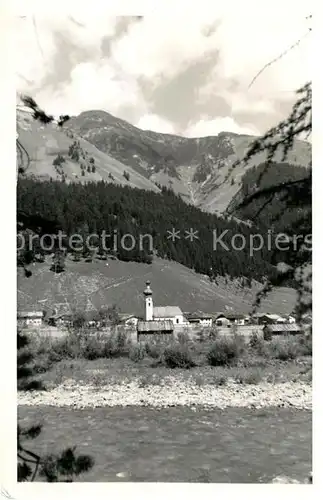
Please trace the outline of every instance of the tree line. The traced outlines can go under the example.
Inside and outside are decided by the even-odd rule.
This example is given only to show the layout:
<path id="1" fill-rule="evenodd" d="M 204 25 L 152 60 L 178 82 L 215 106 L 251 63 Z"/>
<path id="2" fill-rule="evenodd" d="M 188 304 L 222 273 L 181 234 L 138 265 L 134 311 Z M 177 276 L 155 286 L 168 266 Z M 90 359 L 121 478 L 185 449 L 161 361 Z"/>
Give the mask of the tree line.
<path id="1" fill-rule="evenodd" d="M 100 239 L 91 241 L 91 245 L 96 246 L 95 252 L 86 248 L 81 249 L 70 248 L 67 239 L 64 242 L 64 251 L 73 255 L 75 260 L 92 260 L 94 254 L 100 258 L 106 258 L 108 254 L 113 255 L 120 260 L 151 263 L 154 255 L 177 262 L 208 276 L 212 279 L 219 275 L 227 275 L 232 278 L 243 276 L 259 280 L 276 272 L 271 260 L 271 251 L 265 247 L 254 254 L 251 259 L 249 244 L 252 229 L 233 220 L 229 221 L 214 214 L 206 213 L 195 207 L 187 204 L 170 189 L 163 187 L 160 193 L 117 185 L 103 181 L 97 182 L 90 182 L 84 185 L 77 183 L 62 183 L 58 181 L 40 181 L 30 178 L 19 178 L 17 186 L 17 210 L 19 214 L 31 214 L 50 221 L 68 237 L 74 234 L 81 235 L 83 242 L 91 234 L 102 235 L 103 231 L 117 238 L 117 244 L 108 250 L 104 248 Z M 31 262 L 38 259 L 44 259 L 46 252 L 34 238 L 32 248 L 24 247 L 19 254 L 18 262 Z M 64 270 L 62 253 L 58 253 L 52 269 L 59 272 Z M 241 234 L 234 242 L 234 247 L 240 248 L 243 236 L 247 243 L 245 247 L 238 250 L 233 249 L 232 237 Z M 172 238 L 170 232 L 174 227 L 179 237 Z M 188 236 L 191 229 L 196 232 L 197 238 Z M 127 234 L 131 236 L 120 245 L 121 238 Z M 131 239 L 137 243 L 131 250 Z M 143 237 L 150 234 L 151 239 Z M 215 237 L 219 239 L 215 246 Z"/>

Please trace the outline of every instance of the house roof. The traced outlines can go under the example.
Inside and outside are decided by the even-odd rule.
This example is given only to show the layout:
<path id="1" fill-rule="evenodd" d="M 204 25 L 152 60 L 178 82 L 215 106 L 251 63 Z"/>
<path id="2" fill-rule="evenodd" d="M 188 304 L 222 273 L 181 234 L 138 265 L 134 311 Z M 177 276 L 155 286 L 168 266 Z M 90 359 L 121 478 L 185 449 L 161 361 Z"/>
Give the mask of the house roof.
<path id="1" fill-rule="evenodd" d="M 133 318 L 137 318 L 139 317 L 133 314 L 125 313 L 120 313 L 119 316 L 121 321 L 125 321 L 130 319 Z"/>
<path id="2" fill-rule="evenodd" d="M 210 314 L 209 314 L 202 312 L 198 312 L 194 313 L 185 313 L 185 317 L 189 320 L 190 319 L 211 319 L 214 317 Z"/>
<path id="3" fill-rule="evenodd" d="M 294 323 L 286 323 L 288 324 L 283 324 L 267 325 L 265 328 L 270 332 L 298 332 L 303 331 L 303 328 L 301 326 Z"/>
<path id="4" fill-rule="evenodd" d="M 226 314 L 222 312 L 217 312 L 219 313 L 215 313 L 214 316 L 217 320 L 217 318 L 226 317 Z"/>
<path id="5" fill-rule="evenodd" d="M 59 319 L 66 320 L 71 320 L 73 317 L 73 315 L 68 313 L 58 313 L 50 316 L 49 319 L 55 320 Z"/>
<path id="6" fill-rule="evenodd" d="M 44 315 L 45 314 L 41 311 L 33 311 L 25 312 L 27 311 L 23 311 L 21 312 L 17 312 L 17 318 L 21 319 L 24 318 L 42 318 Z"/>
<path id="7" fill-rule="evenodd" d="M 242 314 L 238 313 L 228 313 L 223 316 L 230 320 L 239 319 L 243 319 L 246 317 Z"/>
<path id="8" fill-rule="evenodd" d="M 153 310 L 153 314 L 154 318 L 166 318 L 173 317 L 179 315 L 183 315 L 183 314 L 180 308 L 176 306 L 166 306 L 162 307 L 154 307 Z"/>
<path id="9" fill-rule="evenodd" d="M 137 325 L 137 331 L 140 332 L 153 332 L 172 331 L 174 329 L 172 321 L 139 321 Z"/>
<path id="10" fill-rule="evenodd" d="M 264 314 L 259 317 L 266 317 L 270 319 L 275 321 L 284 319 L 283 317 L 277 314 L 270 314 L 266 313 L 268 314 Z"/>

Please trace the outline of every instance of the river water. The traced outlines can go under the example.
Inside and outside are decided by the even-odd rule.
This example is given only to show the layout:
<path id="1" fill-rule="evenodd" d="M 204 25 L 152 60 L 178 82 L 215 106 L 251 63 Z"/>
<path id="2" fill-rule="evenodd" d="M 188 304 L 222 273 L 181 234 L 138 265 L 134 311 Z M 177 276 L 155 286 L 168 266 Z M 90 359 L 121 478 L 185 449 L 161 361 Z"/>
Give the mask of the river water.
<path id="1" fill-rule="evenodd" d="M 19 421 L 23 424 L 43 422 L 43 431 L 35 440 L 28 442 L 29 448 L 42 453 L 59 451 L 68 446 L 77 445 L 78 452 L 92 454 L 96 463 L 92 471 L 76 480 L 91 482 L 97 481 L 190 482 L 254 483 L 270 482 L 274 477 L 283 475 L 303 481 L 312 469 L 311 451 L 312 445 L 312 414 L 308 411 L 286 408 L 252 409 L 234 408 L 205 410 L 179 407 L 160 409 L 142 407 L 79 409 L 47 407 L 23 407 L 18 408 Z"/>

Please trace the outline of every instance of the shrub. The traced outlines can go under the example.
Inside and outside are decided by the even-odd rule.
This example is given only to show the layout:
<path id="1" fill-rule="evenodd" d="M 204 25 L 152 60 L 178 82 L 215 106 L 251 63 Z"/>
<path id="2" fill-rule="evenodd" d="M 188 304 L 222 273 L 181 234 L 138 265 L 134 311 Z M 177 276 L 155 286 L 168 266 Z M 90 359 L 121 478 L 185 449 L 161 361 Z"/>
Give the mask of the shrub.
<path id="1" fill-rule="evenodd" d="M 34 365 L 33 368 L 34 373 L 37 374 L 44 373 L 48 371 L 52 368 L 53 363 L 50 359 L 48 355 L 43 355 L 41 356 L 37 356 L 37 360 Z"/>
<path id="2" fill-rule="evenodd" d="M 162 378 L 159 376 L 155 374 L 145 374 L 147 375 L 141 377 L 138 382 L 138 386 L 141 388 L 143 388 L 150 385 L 157 386 L 163 385 L 162 384 Z"/>
<path id="3" fill-rule="evenodd" d="M 178 342 L 181 344 L 187 344 L 190 340 L 189 336 L 188 334 L 184 332 L 180 332 L 177 337 Z"/>
<path id="4" fill-rule="evenodd" d="M 218 329 L 214 327 L 210 327 L 212 328 L 205 328 L 201 330 L 197 333 L 196 338 L 197 342 L 201 343 L 216 339 L 218 335 Z"/>
<path id="5" fill-rule="evenodd" d="M 65 162 L 65 158 L 62 155 L 58 154 L 56 158 L 54 159 L 52 164 L 55 166 L 61 167 L 60 166 Z"/>
<path id="6" fill-rule="evenodd" d="M 232 338 L 220 338 L 215 340 L 209 351 L 207 355 L 207 359 L 208 363 L 212 366 L 222 366 L 231 365 L 237 361 L 241 352 L 242 348 L 241 339 L 236 337 Z"/>
<path id="7" fill-rule="evenodd" d="M 103 357 L 103 345 L 101 341 L 97 338 L 93 336 L 86 338 L 82 347 L 81 352 L 81 356 L 88 360 L 95 360 Z"/>
<path id="8" fill-rule="evenodd" d="M 146 354 L 150 357 L 154 359 L 158 359 L 161 357 L 162 351 L 162 347 L 160 344 L 156 343 L 146 342 L 144 346 Z"/>
<path id="9" fill-rule="evenodd" d="M 129 358 L 134 362 L 138 362 L 144 359 L 146 353 L 145 348 L 145 347 L 139 344 L 140 345 L 137 345 L 131 346 L 129 353 Z"/>
<path id="10" fill-rule="evenodd" d="M 301 336 L 298 338 L 298 342 L 301 355 L 306 356 L 312 356 L 312 337 L 311 335 L 309 336 Z"/>
<path id="11" fill-rule="evenodd" d="M 236 382 L 242 384 L 246 384 L 255 385 L 260 383 L 262 379 L 262 377 L 259 371 L 253 370 L 248 370 L 244 371 L 240 371 L 235 377 Z"/>
<path id="12" fill-rule="evenodd" d="M 254 331 L 251 335 L 249 342 L 249 347 L 258 354 L 260 355 L 264 355 L 265 353 L 265 340 L 256 333 Z"/>
<path id="13" fill-rule="evenodd" d="M 300 350 L 297 339 L 285 337 L 286 338 L 281 338 L 273 339 L 269 344 L 269 351 L 271 356 L 282 361 L 295 360 L 300 354 Z"/>
<path id="14" fill-rule="evenodd" d="M 107 358 L 114 358 L 126 356 L 129 356 L 130 350 L 132 346 L 131 346 L 130 342 L 127 338 L 126 334 L 123 332 L 117 332 L 119 333 L 109 336 L 103 345 L 103 356 Z"/>
<path id="15" fill-rule="evenodd" d="M 163 353 L 163 359 L 166 366 L 170 368 L 185 368 L 187 369 L 195 366 L 191 354 L 187 345 L 178 343 L 171 346 L 166 347 Z"/>
<path id="16" fill-rule="evenodd" d="M 64 359 L 73 359 L 81 357 L 82 348 L 81 345 L 81 338 L 74 333 L 70 333 L 70 334 L 62 339 L 58 339 L 53 342 L 50 347 L 48 355 L 51 362 L 58 362 Z"/>
<path id="17" fill-rule="evenodd" d="M 214 385 L 218 386 L 222 386 L 226 385 L 227 381 L 227 378 L 223 375 L 216 375 L 215 377 L 214 375 L 213 381 L 212 381 Z"/>

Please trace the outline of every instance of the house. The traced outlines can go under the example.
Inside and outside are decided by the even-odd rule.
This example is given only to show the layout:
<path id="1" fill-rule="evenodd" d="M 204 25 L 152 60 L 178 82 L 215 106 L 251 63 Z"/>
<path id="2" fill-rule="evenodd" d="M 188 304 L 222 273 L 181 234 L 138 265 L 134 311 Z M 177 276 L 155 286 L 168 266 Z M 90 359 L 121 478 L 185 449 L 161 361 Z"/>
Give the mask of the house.
<path id="1" fill-rule="evenodd" d="M 43 321 L 44 316 L 44 312 L 42 311 L 30 311 L 28 312 L 17 312 L 17 322 L 18 326 L 41 326 Z"/>
<path id="2" fill-rule="evenodd" d="M 150 321 L 138 321 L 137 328 L 137 336 L 138 342 L 143 341 L 148 341 L 157 339 L 162 340 L 167 340 L 173 338 L 174 325 L 172 321 L 168 320 L 162 321 L 163 320 L 156 321 L 152 320 Z"/>
<path id="3" fill-rule="evenodd" d="M 63 327 L 72 326 L 73 322 L 73 318 L 71 314 L 63 313 L 55 313 L 49 317 L 47 321 L 48 325 L 50 326 Z"/>
<path id="4" fill-rule="evenodd" d="M 139 320 L 143 318 L 138 318 L 137 316 L 130 314 L 124 314 L 120 313 L 119 316 L 122 324 L 123 324 L 126 326 L 137 326 Z"/>
<path id="5" fill-rule="evenodd" d="M 257 324 L 263 325 L 272 324 L 281 324 L 286 323 L 289 321 L 287 319 L 277 314 L 262 313 L 258 313 L 253 315 L 253 319 L 256 320 Z"/>
<path id="6" fill-rule="evenodd" d="M 189 324 L 194 325 L 198 325 L 207 327 L 211 327 L 213 322 L 213 318 L 212 315 L 204 313 L 185 313 L 185 316 Z"/>
<path id="7" fill-rule="evenodd" d="M 244 315 L 243 314 L 235 313 L 222 313 L 218 315 L 217 316 L 215 322 L 216 326 L 225 326 L 229 327 L 233 325 L 241 326 L 245 324 L 246 320 Z"/>
<path id="8" fill-rule="evenodd" d="M 215 325 L 221 327 L 227 327 L 231 326 L 231 321 L 227 318 L 225 314 L 220 313 L 220 314 L 217 315 L 215 319 Z"/>
<path id="9" fill-rule="evenodd" d="M 304 334 L 304 328 L 303 328 L 295 323 L 282 323 L 280 324 L 268 324 L 264 326 L 263 332 L 264 336 L 264 340 L 271 340 L 274 336 L 291 335 Z"/>
<path id="10" fill-rule="evenodd" d="M 227 313 L 226 316 L 226 318 L 230 321 L 232 325 L 236 325 L 241 326 L 245 325 L 246 321 L 245 317 L 243 314 L 237 313 Z"/>

